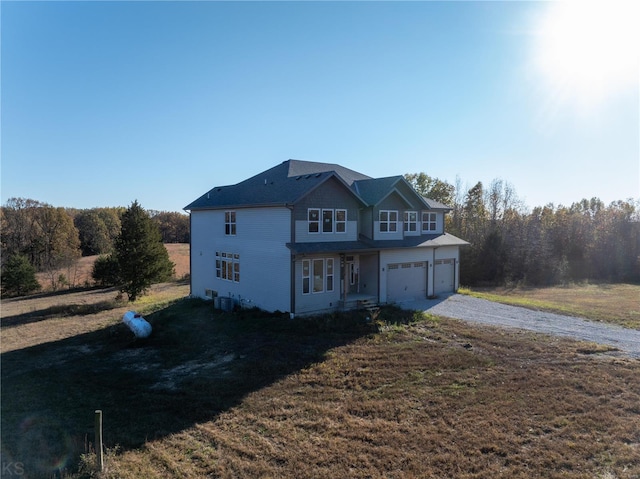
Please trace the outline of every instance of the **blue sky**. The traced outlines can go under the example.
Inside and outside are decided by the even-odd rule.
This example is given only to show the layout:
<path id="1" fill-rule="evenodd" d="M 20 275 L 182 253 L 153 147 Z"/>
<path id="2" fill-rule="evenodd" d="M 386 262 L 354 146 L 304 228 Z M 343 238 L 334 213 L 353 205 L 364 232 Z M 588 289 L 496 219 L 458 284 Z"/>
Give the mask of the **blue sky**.
<path id="1" fill-rule="evenodd" d="M 598 3 L 590 14 L 585 8 L 564 12 L 551 2 L 75 2 L 2 2 L 1 7 L 1 144 L 2 204 L 10 197 L 25 197 L 65 207 L 126 206 L 136 199 L 147 209 L 177 211 L 214 186 L 233 184 L 291 158 L 340 164 L 377 178 L 420 171 L 454 184 L 458 175 L 464 187 L 498 178 L 508 181 L 529 207 L 550 203 L 568 205 L 583 198 L 600 197 L 604 202 L 640 197 L 640 142 L 637 28 L 625 8 L 632 3 Z"/>

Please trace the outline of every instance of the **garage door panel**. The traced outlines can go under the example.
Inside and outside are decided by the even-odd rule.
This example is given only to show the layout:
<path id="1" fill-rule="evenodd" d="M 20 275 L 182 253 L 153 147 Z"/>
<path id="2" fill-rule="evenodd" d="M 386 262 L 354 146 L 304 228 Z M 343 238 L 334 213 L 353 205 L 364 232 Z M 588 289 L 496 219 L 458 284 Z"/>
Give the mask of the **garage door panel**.
<path id="1" fill-rule="evenodd" d="M 455 263 L 454 259 L 435 260 L 434 281 L 434 295 L 454 292 Z"/>
<path id="2" fill-rule="evenodd" d="M 396 302 L 417 299 L 421 299 L 426 297 L 426 266 L 424 262 L 409 262 L 405 263 L 396 263 L 387 265 L 387 302 Z"/>

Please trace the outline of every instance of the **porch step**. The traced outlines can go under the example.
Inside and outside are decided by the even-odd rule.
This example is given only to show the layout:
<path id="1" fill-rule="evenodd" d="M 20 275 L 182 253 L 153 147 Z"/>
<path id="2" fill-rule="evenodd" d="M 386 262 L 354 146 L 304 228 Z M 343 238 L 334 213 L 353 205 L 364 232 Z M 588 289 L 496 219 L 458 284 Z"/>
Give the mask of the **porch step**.
<path id="1" fill-rule="evenodd" d="M 375 303 L 368 299 L 363 299 L 365 300 L 358 300 L 357 303 L 359 309 L 364 309 L 370 312 L 376 312 L 380 309 L 377 303 Z"/>

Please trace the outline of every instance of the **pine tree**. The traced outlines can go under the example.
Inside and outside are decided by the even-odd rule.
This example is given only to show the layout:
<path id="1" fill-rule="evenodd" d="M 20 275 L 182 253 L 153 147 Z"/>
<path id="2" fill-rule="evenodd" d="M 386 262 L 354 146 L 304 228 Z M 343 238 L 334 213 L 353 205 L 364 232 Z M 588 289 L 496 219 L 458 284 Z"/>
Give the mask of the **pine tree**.
<path id="1" fill-rule="evenodd" d="M 1 279 L 3 293 L 12 296 L 20 296 L 37 290 L 41 287 L 35 276 L 35 268 L 29 262 L 27 257 L 22 255 L 11 255 L 8 259 L 2 270 Z"/>
<path id="2" fill-rule="evenodd" d="M 149 215 L 135 200 L 130 207 L 124 213 L 121 222 L 121 232 L 115 242 L 115 256 L 119 265 L 121 284 L 120 290 L 128 295 L 130 301 L 135 301 L 138 296 L 144 294 L 151 284 L 169 280 L 173 274 L 174 265 L 169 259 L 168 253 L 161 240 L 161 235 L 157 224 L 153 222 Z"/>

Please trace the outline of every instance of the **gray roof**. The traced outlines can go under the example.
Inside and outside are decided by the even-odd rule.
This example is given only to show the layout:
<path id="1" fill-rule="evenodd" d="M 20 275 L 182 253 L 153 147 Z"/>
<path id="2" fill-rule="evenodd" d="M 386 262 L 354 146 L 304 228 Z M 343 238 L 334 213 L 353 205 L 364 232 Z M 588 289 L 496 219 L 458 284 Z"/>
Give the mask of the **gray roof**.
<path id="1" fill-rule="evenodd" d="M 326 181 L 331 177 L 335 177 L 346 184 L 347 190 L 357 180 L 370 178 L 355 171 L 333 164 L 311 162 L 295 160 L 288 160 L 276 166 L 234 185 L 215 187 L 188 205 L 183 209 L 192 210 L 231 207 L 265 206 L 288 205 L 294 203 L 310 191 Z"/>
<path id="2" fill-rule="evenodd" d="M 328 253 L 377 251 L 387 249 L 395 249 L 424 247 L 463 246 L 471 244 L 466 241 L 447 233 L 442 234 L 436 234 L 408 237 L 398 240 L 372 240 L 361 235 L 359 241 L 337 242 L 319 242 L 297 243 L 288 243 L 287 246 L 294 254 L 311 254 Z"/>
<path id="3" fill-rule="evenodd" d="M 191 210 L 261 206 L 272 206 L 291 205 L 332 177 L 345 184 L 345 188 L 349 190 L 364 204 L 375 205 L 391 191 L 399 181 L 404 181 L 403 175 L 376 179 L 336 164 L 305 161 L 291 159 L 234 185 L 215 187 L 188 205 L 183 209 Z M 449 209 L 448 207 L 432 200 L 423 199 L 427 206 L 436 209 Z"/>
<path id="4" fill-rule="evenodd" d="M 355 182 L 354 187 L 356 191 L 365 201 L 368 205 L 376 205 L 394 188 L 396 184 L 403 176 L 394 176 L 383 178 L 362 180 Z"/>
<path id="5" fill-rule="evenodd" d="M 351 186 L 355 181 L 360 180 L 372 179 L 368 176 L 341 166 L 336 164 L 315 162 L 296 160 L 288 160 L 282 164 L 288 164 L 289 168 L 288 173 L 288 177 L 294 177 L 325 172 L 335 172 L 347 185 Z"/>
<path id="6" fill-rule="evenodd" d="M 432 199 L 423 196 L 422 198 L 424 202 L 428 205 L 430 209 L 440 209 L 450 211 L 452 208 L 444 204 Z"/>

